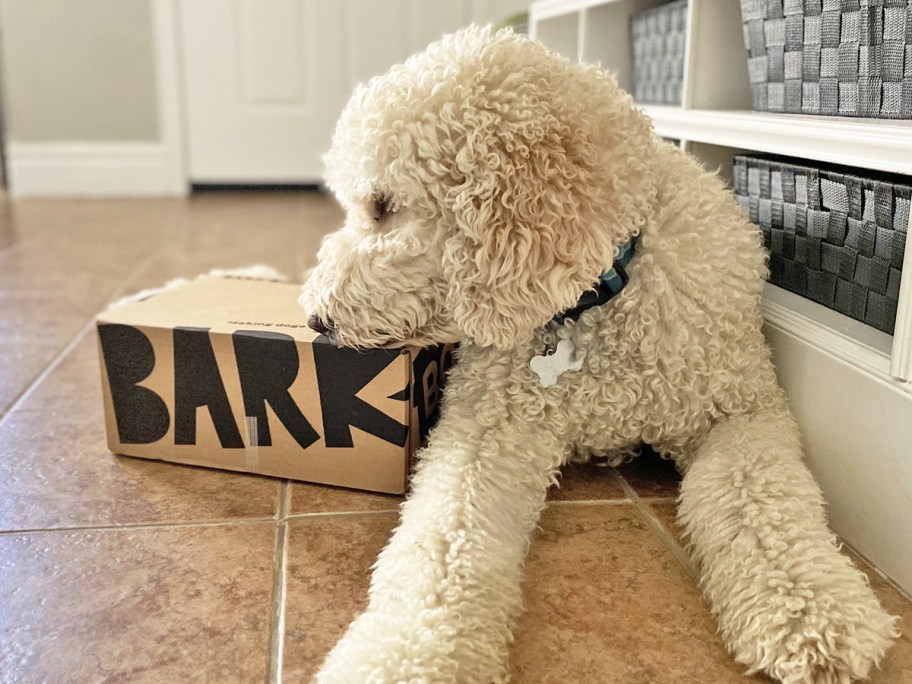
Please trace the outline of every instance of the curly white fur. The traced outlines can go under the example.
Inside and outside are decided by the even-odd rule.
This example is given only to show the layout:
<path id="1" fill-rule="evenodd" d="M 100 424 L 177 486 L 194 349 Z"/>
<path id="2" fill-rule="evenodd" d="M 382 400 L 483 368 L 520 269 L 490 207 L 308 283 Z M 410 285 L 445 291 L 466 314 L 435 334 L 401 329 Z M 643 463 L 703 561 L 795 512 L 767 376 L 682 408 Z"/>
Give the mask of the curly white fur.
<path id="1" fill-rule="evenodd" d="M 680 516 L 701 566 L 704 590 L 734 657 L 751 671 L 764 671 L 784 682 L 844 682 L 865 677 L 896 635 L 894 619 L 883 612 L 862 574 L 840 555 L 825 520 L 820 490 L 801 461 L 800 435 L 775 377 L 757 311 L 766 269 L 760 238 L 718 179 L 653 134 L 649 122 L 610 76 L 594 67 L 571 63 L 512 33 L 473 28 L 445 38 L 357 91 L 339 123 L 328 160 L 328 181 L 348 212 L 345 227 L 327 238 L 301 302 L 332 326 L 340 343 L 355 346 L 462 341 L 458 364 L 451 371 L 440 422 L 422 454 L 398 529 L 375 565 L 368 609 L 352 625 L 318 674 L 318 682 L 492 682 L 505 680 L 510 632 L 521 607 L 520 578 L 529 540 L 558 467 L 577 452 L 622 455 L 646 441 L 684 470 Z M 611 266 L 617 245 L 640 235 L 628 286 L 619 297 L 556 330 L 546 325 Z M 582 367 L 545 389 L 530 368 L 530 360 L 558 337 L 570 339 L 583 355 Z"/>

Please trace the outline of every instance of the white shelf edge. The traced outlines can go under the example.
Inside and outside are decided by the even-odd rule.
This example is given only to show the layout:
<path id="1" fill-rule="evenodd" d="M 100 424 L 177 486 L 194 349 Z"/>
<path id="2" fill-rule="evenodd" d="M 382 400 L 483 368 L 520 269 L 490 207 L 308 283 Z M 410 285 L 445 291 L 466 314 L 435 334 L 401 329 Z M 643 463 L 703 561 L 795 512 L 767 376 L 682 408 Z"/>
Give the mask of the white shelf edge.
<path id="1" fill-rule="evenodd" d="M 578 62 L 583 62 L 587 49 L 588 35 L 588 8 L 583 8 L 579 10 L 577 20 L 577 53 L 576 58 Z"/>
<path id="2" fill-rule="evenodd" d="M 894 330 L 894 344 L 892 350 L 891 374 L 908 382 L 912 380 L 912 275 L 912 239 L 908 239 L 912 231 L 912 216 L 910 216 L 903 262 L 903 273 L 905 277 L 901 278 L 896 320 Z"/>
<path id="3" fill-rule="evenodd" d="M 594 6 L 605 5 L 618 0 L 543 0 L 539 2 L 532 3 L 529 9 L 529 15 L 530 27 L 540 21 L 561 17 L 587 9 Z"/>
<path id="4" fill-rule="evenodd" d="M 703 110 L 643 105 L 641 109 L 653 120 L 654 128 L 659 135 L 718 145 L 778 154 L 901 174 L 912 175 L 912 121 L 872 120 L 736 111 Z"/>
<path id="5" fill-rule="evenodd" d="M 637 103 L 637 106 L 653 120 L 654 126 L 657 126 L 659 122 L 664 122 L 668 120 L 677 120 L 679 117 L 679 112 L 685 111 L 681 105 L 673 104 L 641 104 Z"/>
<path id="6" fill-rule="evenodd" d="M 899 380 L 891 374 L 890 336 L 843 315 L 774 285 L 766 282 L 761 307 L 761 314 L 766 324 L 777 328 L 869 375 L 892 388 L 912 394 L 912 384 Z"/>
<path id="7" fill-rule="evenodd" d="M 683 68 L 681 91 L 682 107 L 688 107 L 692 105 L 694 85 L 696 77 L 695 41 L 699 39 L 697 15 L 699 8 L 697 2 L 689 2 L 686 15 L 687 29 L 685 35 L 684 63 Z"/>

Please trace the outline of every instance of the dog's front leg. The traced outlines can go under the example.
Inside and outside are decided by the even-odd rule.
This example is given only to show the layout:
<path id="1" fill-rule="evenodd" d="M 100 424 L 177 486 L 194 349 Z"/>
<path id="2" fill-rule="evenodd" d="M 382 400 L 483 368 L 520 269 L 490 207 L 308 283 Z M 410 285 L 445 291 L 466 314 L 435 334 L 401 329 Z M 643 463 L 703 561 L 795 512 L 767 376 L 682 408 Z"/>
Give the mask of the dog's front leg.
<path id="1" fill-rule="evenodd" d="M 701 567 L 703 589 L 719 622 L 723 637 L 739 662 L 787 683 L 842 683 L 866 677 L 872 664 L 876 664 L 896 635 L 895 620 L 883 611 L 864 576 L 837 549 L 836 540 L 827 527 L 821 491 L 802 461 L 798 427 L 784 403 L 779 408 L 725 419 L 713 428 L 694 456 L 683 479 L 679 517 L 690 537 L 694 554 Z"/>
<path id="2" fill-rule="evenodd" d="M 420 459 L 408 500 L 403 504 L 401 523 L 379 558 L 371 582 L 369 608 L 355 621 L 325 661 L 316 681 L 343 684 L 411 682 L 432 683 L 444 682 L 490 684 L 504 679 L 512 627 L 521 607 L 521 575 L 528 544 L 559 461 L 561 451 L 553 436 L 530 425 L 510 426 L 494 420 L 480 425 L 483 407 L 450 405 Z"/>

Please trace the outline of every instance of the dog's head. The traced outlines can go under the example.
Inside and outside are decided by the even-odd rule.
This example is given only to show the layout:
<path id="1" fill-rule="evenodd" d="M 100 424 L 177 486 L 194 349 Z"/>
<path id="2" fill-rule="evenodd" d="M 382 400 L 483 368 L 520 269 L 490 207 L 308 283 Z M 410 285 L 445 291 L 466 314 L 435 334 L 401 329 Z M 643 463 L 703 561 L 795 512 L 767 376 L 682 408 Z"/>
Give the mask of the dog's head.
<path id="1" fill-rule="evenodd" d="M 649 173 L 653 140 L 648 124 L 611 77 L 596 68 L 573 63 L 518 35 L 473 27 L 444 38 L 356 91 L 340 119 L 327 160 L 327 181 L 348 214 L 343 228 L 326 238 L 301 300 L 316 327 L 331 328 L 341 344 L 361 347 L 424 344 L 472 339 L 478 344 L 510 348 L 529 339 L 535 329 L 572 305 L 612 263 L 617 246 L 641 229 L 654 198 Z"/>

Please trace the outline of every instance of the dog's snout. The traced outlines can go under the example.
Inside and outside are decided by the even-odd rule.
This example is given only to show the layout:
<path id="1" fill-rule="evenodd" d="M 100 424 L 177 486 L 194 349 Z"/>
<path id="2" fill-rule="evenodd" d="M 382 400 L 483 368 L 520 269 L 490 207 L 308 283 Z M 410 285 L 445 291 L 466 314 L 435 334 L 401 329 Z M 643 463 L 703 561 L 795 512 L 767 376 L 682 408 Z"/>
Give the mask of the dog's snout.
<path id="1" fill-rule="evenodd" d="M 307 323 L 309 327 L 318 333 L 324 334 L 330 331 L 333 327 L 333 321 L 327 316 L 326 322 L 314 313 L 309 316 Z"/>

